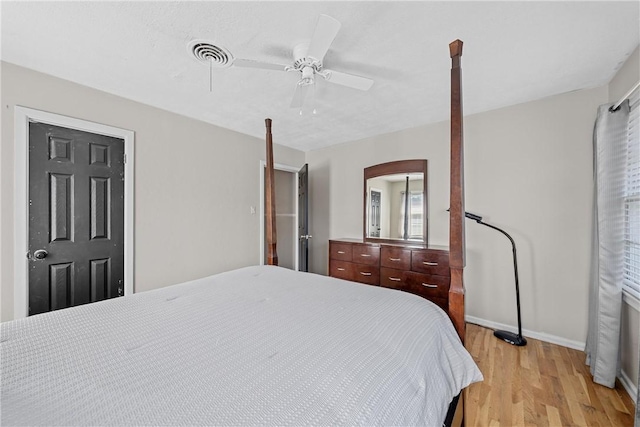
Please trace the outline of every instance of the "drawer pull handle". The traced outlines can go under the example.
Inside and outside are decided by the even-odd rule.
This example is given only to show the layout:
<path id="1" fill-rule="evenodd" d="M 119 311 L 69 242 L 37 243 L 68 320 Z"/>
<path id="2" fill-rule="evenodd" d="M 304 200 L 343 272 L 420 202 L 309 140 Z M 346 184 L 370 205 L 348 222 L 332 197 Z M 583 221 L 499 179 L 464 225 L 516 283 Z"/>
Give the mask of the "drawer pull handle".
<path id="1" fill-rule="evenodd" d="M 433 262 L 423 261 L 424 266 L 425 265 L 432 266 L 437 266 L 438 264 L 437 262 Z"/>
<path id="2" fill-rule="evenodd" d="M 423 283 L 422 284 L 422 285 L 428 288 L 437 288 L 438 286 L 438 285 Z"/>
<path id="3" fill-rule="evenodd" d="M 370 276 L 373 274 L 369 272 L 360 272 L 361 275 L 366 276 Z"/>
<path id="4" fill-rule="evenodd" d="M 345 268 L 342 268 L 338 267 L 337 270 L 340 271 L 345 271 Z"/>
<path id="5" fill-rule="evenodd" d="M 401 278 L 391 277 L 389 277 L 389 280 L 397 282 L 401 281 Z"/>
<path id="6" fill-rule="evenodd" d="M 338 254 L 345 254 L 345 251 L 338 251 Z"/>
<path id="7" fill-rule="evenodd" d="M 397 262 L 401 261 L 401 259 L 399 258 L 389 258 L 390 261 Z"/>
<path id="8" fill-rule="evenodd" d="M 369 257 L 372 255 L 368 254 L 361 254 L 362 257 Z"/>

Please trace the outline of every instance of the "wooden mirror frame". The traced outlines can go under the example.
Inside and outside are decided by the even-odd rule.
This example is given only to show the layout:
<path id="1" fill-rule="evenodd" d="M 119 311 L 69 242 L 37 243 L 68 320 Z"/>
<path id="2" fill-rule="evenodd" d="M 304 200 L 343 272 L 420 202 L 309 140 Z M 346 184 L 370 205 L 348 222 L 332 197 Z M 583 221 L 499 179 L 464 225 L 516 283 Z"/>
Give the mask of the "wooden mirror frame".
<path id="1" fill-rule="evenodd" d="M 428 168 L 426 159 L 414 159 L 410 160 L 405 160 L 389 162 L 368 167 L 364 169 L 363 202 L 363 240 L 367 242 L 403 244 L 409 246 L 427 246 L 428 238 L 428 185 L 427 172 Z M 372 237 L 367 237 L 367 208 L 368 198 L 367 183 L 368 179 L 389 175 L 406 174 L 409 173 L 423 173 L 423 201 L 424 223 L 422 241 L 398 239 L 392 239 Z"/>

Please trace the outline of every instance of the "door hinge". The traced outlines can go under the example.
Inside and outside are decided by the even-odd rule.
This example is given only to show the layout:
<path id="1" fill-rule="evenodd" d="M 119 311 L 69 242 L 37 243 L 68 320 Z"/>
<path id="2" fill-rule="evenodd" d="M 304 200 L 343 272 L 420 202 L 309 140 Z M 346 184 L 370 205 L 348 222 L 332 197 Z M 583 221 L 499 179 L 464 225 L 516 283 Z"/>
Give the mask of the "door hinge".
<path id="1" fill-rule="evenodd" d="M 124 154 L 123 155 L 123 163 L 126 164 L 127 162 L 127 157 L 126 153 Z"/>
<path id="2" fill-rule="evenodd" d="M 123 281 L 122 280 L 118 280 L 118 296 L 120 297 L 124 295 L 123 285 Z"/>

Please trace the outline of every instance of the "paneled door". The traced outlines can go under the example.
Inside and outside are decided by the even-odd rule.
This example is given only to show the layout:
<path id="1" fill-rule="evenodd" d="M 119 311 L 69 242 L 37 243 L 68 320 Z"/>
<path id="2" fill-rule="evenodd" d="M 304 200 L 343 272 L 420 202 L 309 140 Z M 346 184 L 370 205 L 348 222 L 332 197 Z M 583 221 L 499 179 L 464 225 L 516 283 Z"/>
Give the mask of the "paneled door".
<path id="1" fill-rule="evenodd" d="M 124 140 L 116 138 L 32 121 L 29 125 L 29 185 L 28 254 L 29 262 L 28 287 L 29 315 L 36 314 L 124 295 Z"/>
<path id="2" fill-rule="evenodd" d="M 308 164 L 305 164 L 298 173 L 298 230 L 299 240 L 298 269 L 299 271 L 308 272 L 309 270 L 308 264 L 309 254 L 309 240 L 312 236 L 309 233 L 308 206 Z"/>
<path id="3" fill-rule="evenodd" d="M 370 193 L 370 224 L 369 237 L 380 237 L 381 223 L 381 192 L 376 190 L 372 189 Z"/>

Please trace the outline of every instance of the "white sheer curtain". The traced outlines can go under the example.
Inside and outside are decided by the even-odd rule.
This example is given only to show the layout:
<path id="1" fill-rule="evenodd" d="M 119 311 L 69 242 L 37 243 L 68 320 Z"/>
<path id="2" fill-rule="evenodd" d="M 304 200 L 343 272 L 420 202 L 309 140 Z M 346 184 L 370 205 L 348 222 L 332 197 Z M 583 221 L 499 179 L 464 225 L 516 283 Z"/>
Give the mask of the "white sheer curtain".
<path id="1" fill-rule="evenodd" d="M 628 133 L 629 101 L 624 101 L 616 111 L 610 111 L 611 105 L 604 105 L 599 107 L 594 130 L 594 192 L 593 233 L 588 333 L 585 351 L 587 355 L 586 362 L 589 366 L 595 382 L 612 388 L 620 368 L 620 355 L 619 351 L 624 260 L 624 213 L 625 179 Z"/>
<path id="2" fill-rule="evenodd" d="M 626 177 L 626 231 L 627 229 L 625 256 L 625 282 L 626 290 L 632 295 L 640 296 L 640 91 L 637 86 L 629 97 L 630 110 L 629 115 L 628 137 L 629 143 Z M 640 391 L 636 396 L 636 404 L 635 427 L 640 427 Z M 639 359 L 638 376 L 637 388 L 640 388 L 640 361 Z"/>

